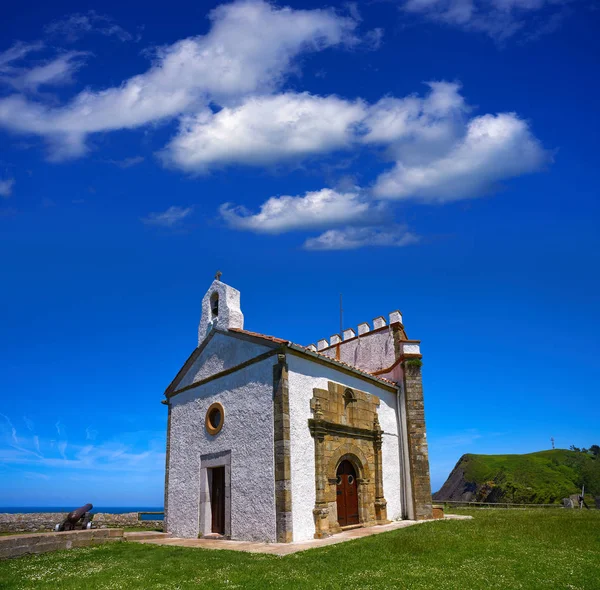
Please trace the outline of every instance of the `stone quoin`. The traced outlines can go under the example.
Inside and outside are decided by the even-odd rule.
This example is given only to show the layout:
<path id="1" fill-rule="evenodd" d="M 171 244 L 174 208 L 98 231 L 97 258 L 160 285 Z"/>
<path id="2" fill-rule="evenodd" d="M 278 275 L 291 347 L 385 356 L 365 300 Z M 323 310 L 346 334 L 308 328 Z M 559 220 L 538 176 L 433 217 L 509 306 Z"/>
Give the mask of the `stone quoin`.
<path id="1" fill-rule="evenodd" d="M 407 337 L 399 310 L 374 319 L 372 326 L 365 322 L 336 335 L 305 347 L 287 340 L 245 330 L 239 291 L 221 282 L 219 273 L 203 298 L 197 346 L 165 392 L 168 414 L 165 489 L 165 531 L 179 537 L 219 537 L 250 541 L 291 542 L 327 537 L 348 527 L 377 525 L 401 519 L 424 520 L 433 518 L 421 372 L 420 342 Z"/>

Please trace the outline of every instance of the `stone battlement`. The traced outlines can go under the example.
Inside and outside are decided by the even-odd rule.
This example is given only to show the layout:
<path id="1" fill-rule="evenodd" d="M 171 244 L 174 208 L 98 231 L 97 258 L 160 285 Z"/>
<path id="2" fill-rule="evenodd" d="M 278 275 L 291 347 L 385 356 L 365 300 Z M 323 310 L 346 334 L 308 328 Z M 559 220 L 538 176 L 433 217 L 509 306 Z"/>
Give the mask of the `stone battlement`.
<path id="1" fill-rule="evenodd" d="M 328 348 L 352 339 L 363 336 L 386 327 L 390 327 L 396 324 L 402 324 L 402 314 L 398 309 L 388 314 L 389 322 L 382 316 L 378 316 L 372 320 L 372 326 L 367 322 L 363 322 L 357 325 L 357 331 L 352 328 L 348 328 L 343 331 L 342 335 L 338 334 L 333 334 L 327 339 L 319 339 L 316 344 L 310 344 L 307 348 L 316 351 L 322 351 Z"/>
<path id="2" fill-rule="evenodd" d="M 420 356 L 420 342 L 408 339 L 404 328 L 402 315 L 400 311 L 396 310 L 388 314 L 387 320 L 384 316 L 379 316 L 373 319 L 371 323 L 363 322 L 358 325 L 357 329 L 349 328 L 343 330 L 342 335 L 334 334 L 328 339 L 321 339 L 307 347 L 308 349 L 347 363 L 368 372 L 375 372 L 379 374 L 383 371 L 394 367 L 400 358 L 408 356 Z M 398 375 L 397 371 L 387 376 L 394 381 Z"/>

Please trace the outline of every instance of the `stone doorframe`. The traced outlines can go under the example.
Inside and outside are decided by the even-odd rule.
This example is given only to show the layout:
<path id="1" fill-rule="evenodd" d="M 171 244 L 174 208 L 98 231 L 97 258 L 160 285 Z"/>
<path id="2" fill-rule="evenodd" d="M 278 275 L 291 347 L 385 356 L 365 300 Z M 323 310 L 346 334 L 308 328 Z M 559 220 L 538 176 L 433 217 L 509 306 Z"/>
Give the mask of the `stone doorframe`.
<path id="1" fill-rule="evenodd" d="M 209 476 L 209 469 L 216 467 L 225 467 L 225 493 L 224 538 L 231 538 L 231 451 L 225 451 L 223 452 L 212 453 L 201 456 L 200 471 L 200 495 L 199 518 L 199 537 L 212 534 L 212 521 Z"/>
<path id="2" fill-rule="evenodd" d="M 365 526 L 388 523 L 387 512 L 383 489 L 382 458 L 382 432 L 377 415 L 378 397 L 366 393 L 349 389 L 339 384 L 328 382 L 328 390 L 314 389 L 311 404 L 314 418 L 309 420 L 309 428 L 315 442 L 315 473 L 316 499 L 313 513 L 315 521 L 315 538 L 324 538 L 342 530 L 338 522 L 336 493 L 337 481 L 336 474 L 341 461 L 350 460 L 357 474 L 359 513 L 359 524 Z M 351 410 L 349 404 L 356 404 Z"/>

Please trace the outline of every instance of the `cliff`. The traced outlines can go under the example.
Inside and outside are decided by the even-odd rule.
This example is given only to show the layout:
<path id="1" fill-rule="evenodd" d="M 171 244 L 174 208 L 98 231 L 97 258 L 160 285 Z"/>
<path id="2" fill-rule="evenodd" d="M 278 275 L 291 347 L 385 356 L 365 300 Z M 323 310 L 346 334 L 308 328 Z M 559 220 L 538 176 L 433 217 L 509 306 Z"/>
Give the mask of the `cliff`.
<path id="1" fill-rule="evenodd" d="M 544 504 L 551 503 L 560 503 L 563 498 L 581 491 L 582 484 L 586 486 L 586 495 L 600 496 L 600 459 L 592 454 L 568 450 L 557 449 L 521 455 L 487 455 L 467 454 L 462 456 L 440 490 L 433 495 L 434 501 L 470 501 Z"/>

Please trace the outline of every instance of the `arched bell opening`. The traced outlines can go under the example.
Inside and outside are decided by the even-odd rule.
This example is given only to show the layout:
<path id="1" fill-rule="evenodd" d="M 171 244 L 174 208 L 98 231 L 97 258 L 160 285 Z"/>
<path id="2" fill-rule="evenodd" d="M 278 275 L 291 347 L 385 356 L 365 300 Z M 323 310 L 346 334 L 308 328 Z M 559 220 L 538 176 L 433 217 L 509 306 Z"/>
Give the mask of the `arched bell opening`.
<path id="1" fill-rule="evenodd" d="M 217 292 L 215 292 L 210 296 L 210 300 L 211 320 L 214 320 L 213 321 L 218 318 L 219 310 L 219 296 Z"/>

